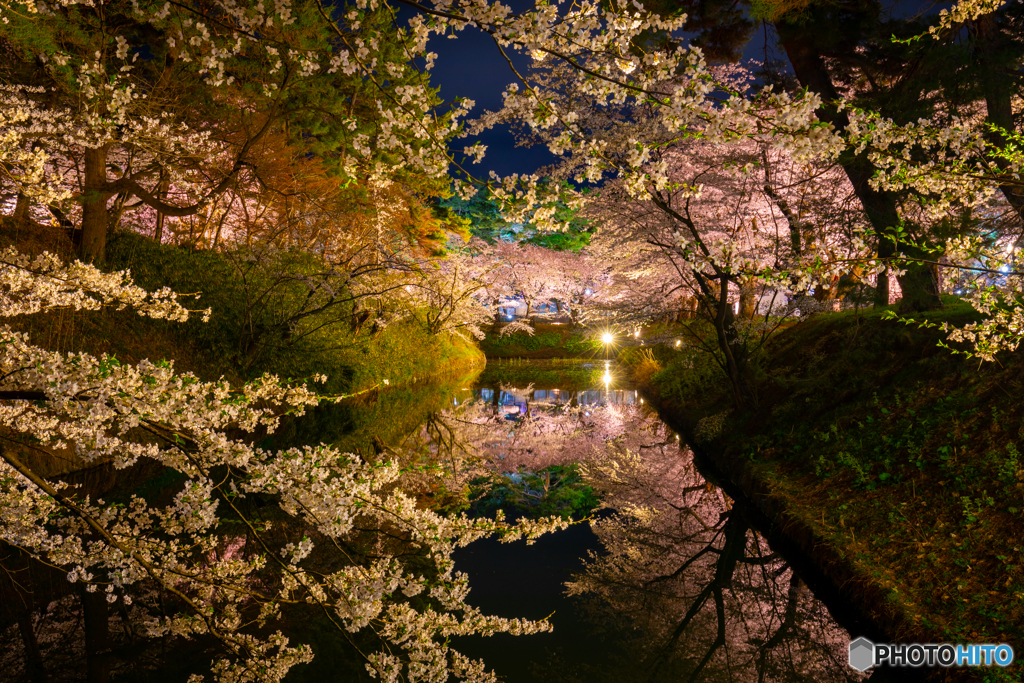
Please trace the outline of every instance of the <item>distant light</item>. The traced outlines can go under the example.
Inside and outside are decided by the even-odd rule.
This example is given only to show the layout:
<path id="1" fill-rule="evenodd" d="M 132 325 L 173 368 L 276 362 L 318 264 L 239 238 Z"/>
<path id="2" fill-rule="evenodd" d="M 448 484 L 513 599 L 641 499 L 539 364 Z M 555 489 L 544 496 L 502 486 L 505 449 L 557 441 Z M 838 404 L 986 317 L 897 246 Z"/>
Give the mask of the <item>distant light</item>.
<path id="1" fill-rule="evenodd" d="M 590 295 L 592 294 L 592 290 L 590 289 L 585 289 L 585 295 Z"/>
<path id="2" fill-rule="evenodd" d="M 1000 272 L 1007 273 L 1009 272 L 1009 267 L 1005 265 L 999 268 Z"/>
<path id="3" fill-rule="evenodd" d="M 676 347 L 680 346 L 681 342 L 680 340 L 676 340 L 675 345 Z"/>
<path id="4" fill-rule="evenodd" d="M 612 378 L 611 377 L 610 373 L 606 371 L 603 376 L 603 381 L 606 386 L 610 383 Z"/>
<path id="5" fill-rule="evenodd" d="M 614 340 L 613 334 L 607 332 L 602 335 L 602 340 L 604 344 L 611 344 Z"/>

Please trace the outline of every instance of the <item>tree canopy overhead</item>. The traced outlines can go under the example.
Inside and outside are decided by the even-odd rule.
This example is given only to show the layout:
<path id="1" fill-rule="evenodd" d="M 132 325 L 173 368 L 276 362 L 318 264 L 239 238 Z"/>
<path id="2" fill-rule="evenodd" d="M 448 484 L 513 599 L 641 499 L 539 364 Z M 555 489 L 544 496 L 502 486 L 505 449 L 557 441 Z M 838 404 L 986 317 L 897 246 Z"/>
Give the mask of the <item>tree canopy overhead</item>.
<path id="1" fill-rule="evenodd" d="M 713 327 L 712 344 L 739 406 L 754 403 L 747 360 L 769 329 L 752 321 L 766 296 L 803 301 L 852 279 L 889 304 L 891 277 L 899 283 L 906 313 L 941 305 L 941 268 L 978 275 L 967 295 L 988 318 L 950 333 L 983 359 L 1017 346 L 1024 332 L 1018 257 L 1022 165 L 1020 10 L 972 1 L 932 20 L 892 25 L 872 2 L 760 6 L 775 27 L 801 88 L 768 88 L 732 60 L 752 25 L 736 7 L 709 1 L 672 7 L 664 16 L 637 2 L 541 2 L 519 13 L 504 3 L 469 0 L 359 0 L 343 7 L 316 0 L 106 1 L 0 2 L 0 164 L 6 228 L 39 229 L 45 216 L 77 237 L 80 261 L 0 253 L 0 307 L 4 316 L 45 314 L 61 309 L 132 308 L 151 318 L 181 320 L 190 315 L 172 291 L 144 292 L 124 273 L 102 272 L 108 234 L 125 227 L 159 240 L 233 252 L 242 273 L 281 269 L 250 287 L 245 331 L 252 348 L 304 333 L 299 321 L 328 309 L 343 311 L 352 329 L 411 319 L 432 335 L 480 334 L 505 297 L 524 298 L 528 315 L 543 298 L 557 299 L 580 325 L 596 300 L 635 323 L 689 300 Z M 285 414 L 300 414 L 319 400 L 312 389 L 269 375 L 239 387 L 178 373 L 165 363 L 124 366 L 109 357 L 46 350 L 7 326 L 0 328 L 0 539 L 83 586 L 93 611 L 151 590 L 174 598 L 173 610 L 145 615 L 146 634 L 183 633 L 220 644 L 210 671 L 221 681 L 278 680 L 312 655 L 275 629 L 284 611 L 311 606 L 342 634 L 371 629 L 376 641 L 364 662 L 382 680 L 495 680 L 482 666 L 451 649 L 453 634 L 544 631 L 547 623 L 487 617 L 465 603 L 468 580 L 453 571 L 452 550 L 488 533 L 530 538 L 563 522 L 505 524 L 427 511 L 403 491 L 408 481 L 399 465 L 318 447 L 273 450 L 259 445 Z M 431 42 L 483 30 L 511 66 L 503 108 L 466 123 L 469 99 L 443 107 L 430 83 Z M 23 454 L 37 449 L 124 470 L 146 461 L 181 483 L 171 497 L 112 501 L 77 497 L 31 468 Z M 449 144 L 461 134 L 506 123 L 517 126 L 525 143 L 546 145 L 560 160 L 544 173 L 478 180 L 453 161 Z M 465 216 L 492 229 L 527 223 L 540 232 L 588 219 L 597 230 L 582 254 L 509 243 L 441 245 Z M 248 315 L 285 299 L 297 303 L 288 315 Z M 398 5 L 416 10 L 406 24 L 395 20 Z M 682 8 L 696 14 L 692 41 Z M 530 57 L 530 68 L 516 68 L 515 52 Z M 487 152 L 476 144 L 463 151 L 472 159 Z M 290 248 L 312 258 L 288 260 Z M 885 42 L 890 28 L 903 42 Z"/>

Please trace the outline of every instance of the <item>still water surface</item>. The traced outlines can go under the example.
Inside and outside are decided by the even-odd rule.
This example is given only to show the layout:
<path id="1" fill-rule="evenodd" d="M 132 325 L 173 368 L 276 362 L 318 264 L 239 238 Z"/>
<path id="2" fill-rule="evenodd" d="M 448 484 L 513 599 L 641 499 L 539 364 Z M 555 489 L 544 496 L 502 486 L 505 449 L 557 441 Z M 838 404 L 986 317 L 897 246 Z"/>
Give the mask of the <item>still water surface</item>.
<path id="1" fill-rule="evenodd" d="M 456 553 L 456 567 L 470 575 L 470 603 L 493 615 L 539 619 L 549 616 L 555 630 L 548 634 L 455 639 L 454 646 L 469 656 L 483 658 L 504 682 L 730 681 L 832 681 L 863 680 L 845 664 L 849 636 L 752 525 L 745 510 L 701 474 L 690 451 L 610 365 L 581 370 L 545 364 L 490 367 L 483 375 L 416 387 L 411 395 L 390 394 L 347 407 L 344 430 L 351 449 L 389 448 L 428 454 L 444 467 L 450 491 L 469 490 L 479 515 L 501 508 L 509 515 L 559 511 L 588 519 L 530 545 L 482 541 Z"/>
<path id="2" fill-rule="evenodd" d="M 454 649 L 483 660 L 504 682 L 600 683 L 702 681 L 842 681 L 863 679 L 845 665 L 848 635 L 758 532 L 751 513 L 703 476 L 689 448 L 656 416 L 613 364 L 550 361 L 491 364 L 485 371 L 401 387 L 318 408 L 275 433 L 273 446 L 326 441 L 372 462 L 392 458 L 409 467 L 408 489 L 420 500 L 440 510 L 465 510 L 478 515 L 570 515 L 579 522 L 532 545 L 484 540 L 456 552 L 456 569 L 470 576 L 469 602 L 486 613 L 510 618 L 549 619 L 554 632 L 528 636 L 461 637 L 453 640 Z M 339 631 L 320 611 L 297 608 L 284 611 L 279 625 L 292 641 L 313 646 L 314 661 L 293 668 L 288 683 L 348 683 L 371 680 L 361 653 L 377 651 L 382 645 L 368 629 L 353 633 Z M 219 652 L 203 639 L 165 638 L 138 647 L 129 629 L 120 627 L 120 612 L 111 614 L 111 629 L 122 638 L 112 681 L 156 683 L 186 680 Z M 78 596 L 59 593 L 37 624 L 51 683 L 83 680 L 81 624 Z M 18 626 L 0 630 L 0 681 L 28 681 Z M 143 495 L 172 495 L 179 481 L 155 478 Z M 351 552 L 373 554 L 376 547 L 369 541 Z"/>

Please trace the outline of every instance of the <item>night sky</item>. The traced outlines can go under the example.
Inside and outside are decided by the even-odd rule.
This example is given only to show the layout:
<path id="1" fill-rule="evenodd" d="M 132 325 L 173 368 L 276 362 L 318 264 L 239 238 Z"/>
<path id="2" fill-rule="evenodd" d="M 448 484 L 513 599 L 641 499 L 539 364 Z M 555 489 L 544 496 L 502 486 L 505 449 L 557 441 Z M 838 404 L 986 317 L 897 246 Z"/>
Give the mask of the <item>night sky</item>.
<path id="1" fill-rule="evenodd" d="M 429 48 L 438 54 L 431 83 L 440 87 L 440 96 L 448 102 L 459 96 L 475 99 L 476 107 L 471 113 L 473 117 L 481 115 L 485 110 L 498 110 L 502 104 L 501 92 L 516 79 L 492 39 L 481 31 L 469 28 L 458 33 L 456 39 L 433 39 Z M 507 127 L 491 130 L 479 137 L 457 139 L 451 144 L 456 157 L 461 161 L 463 148 L 480 140 L 489 148 L 481 163 L 466 166 L 477 178 L 486 178 L 491 169 L 502 176 L 514 173 L 529 173 L 556 160 L 544 146 L 516 147 L 514 137 Z M 784 51 L 776 45 L 772 31 L 761 25 L 755 31 L 743 52 L 744 61 L 787 60 Z M 924 0 L 904 0 L 891 5 L 890 11 L 896 16 L 907 16 L 922 12 L 936 12 L 942 8 L 951 6 L 952 2 L 934 3 Z M 518 69 L 528 68 L 530 59 L 509 51 Z M 509 3 L 518 11 L 525 10 L 534 3 L 520 0 Z"/>

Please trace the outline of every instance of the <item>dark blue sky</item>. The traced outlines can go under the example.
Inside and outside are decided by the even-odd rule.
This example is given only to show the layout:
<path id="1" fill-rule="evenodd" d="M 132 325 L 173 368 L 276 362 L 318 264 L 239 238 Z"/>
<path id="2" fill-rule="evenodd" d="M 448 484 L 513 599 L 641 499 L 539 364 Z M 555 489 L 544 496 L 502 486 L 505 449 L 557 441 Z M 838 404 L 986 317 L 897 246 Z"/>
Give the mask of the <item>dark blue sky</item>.
<path id="1" fill-rule="evenodd" d="M 476 105 L 470 117 L 478 116 L 486 110 L 497 110 L 502 106 L 501 92 L 516 79 L 494 42 L 487 34 L 469 27 L 452 39 L 433 39 L 429 48 L 438 54 L 431 83 L 440 88 L 440 96 L 448 102 L 459 96 L 475 99 Z M 552 163 L 555 159 L 544 146 L 516 147 L 514 137 L 507 127 L 490 130 L 481 137 L 455 140 L 452 146 L 461 161 L 461 149 L 479 140 L 489 148 L 480 165 L 469 162 L 466 168 L 479 178 L 486 178 L 491 169 L 503 176 L 515 173 L 530 173 L 542 166 Z M 767 58 L 786 61 L 785 53 L 775 44 L 773 33 L 762 25 L 757 27 L 743 53 L 744 59 L 762 61 Z M 892 16 L 907 16 L 923 12 L 937 12 L 940 8 L 952 6 L 952 2 L 934 3 L 929 0 L 902 0 L 891 5 Z M 519 70 L 528 68 L 529 59 L 508 50 Z M 510 3 L 516 10 L 525 10 L 534 3 L 522 0 L 515 0 Z"/>
<path id="2" fill-rule="evenodd" d="M 480 116 L 486 110 L 496 111 L 502 107 L 502 93 L 507 85 L 515 81 L 514 75 L 491 37 L 479 30 L 468 28 L 457 34 L 457 38 L 431 41 L 430 49 L 438 54 L 431 83 L 440 87 L 439 95 L 447 101 L 460 97 L 467 97 L 477 102 L 470 117 Z M 515 146 L 514 137 L 507 127 L 487 131 L 483 136 L 455 140 L 452 147 L 459 152 L 455 157 L 461 161 L 461 149 L 474 143 L 478 140 L 488 147 L 487 154 L 479 164 L 468 163 L 467 169 L 476 176 L 486 178 L 489 171 L 493 170 L 502 175 L 514 173 L 530 173 L 540 166 L 554 162 L 554 157 L 543 147 L 524 148 Z M 527 69 L 531 60 L 510 50 L 506 50 L 518 69 Z"/>

